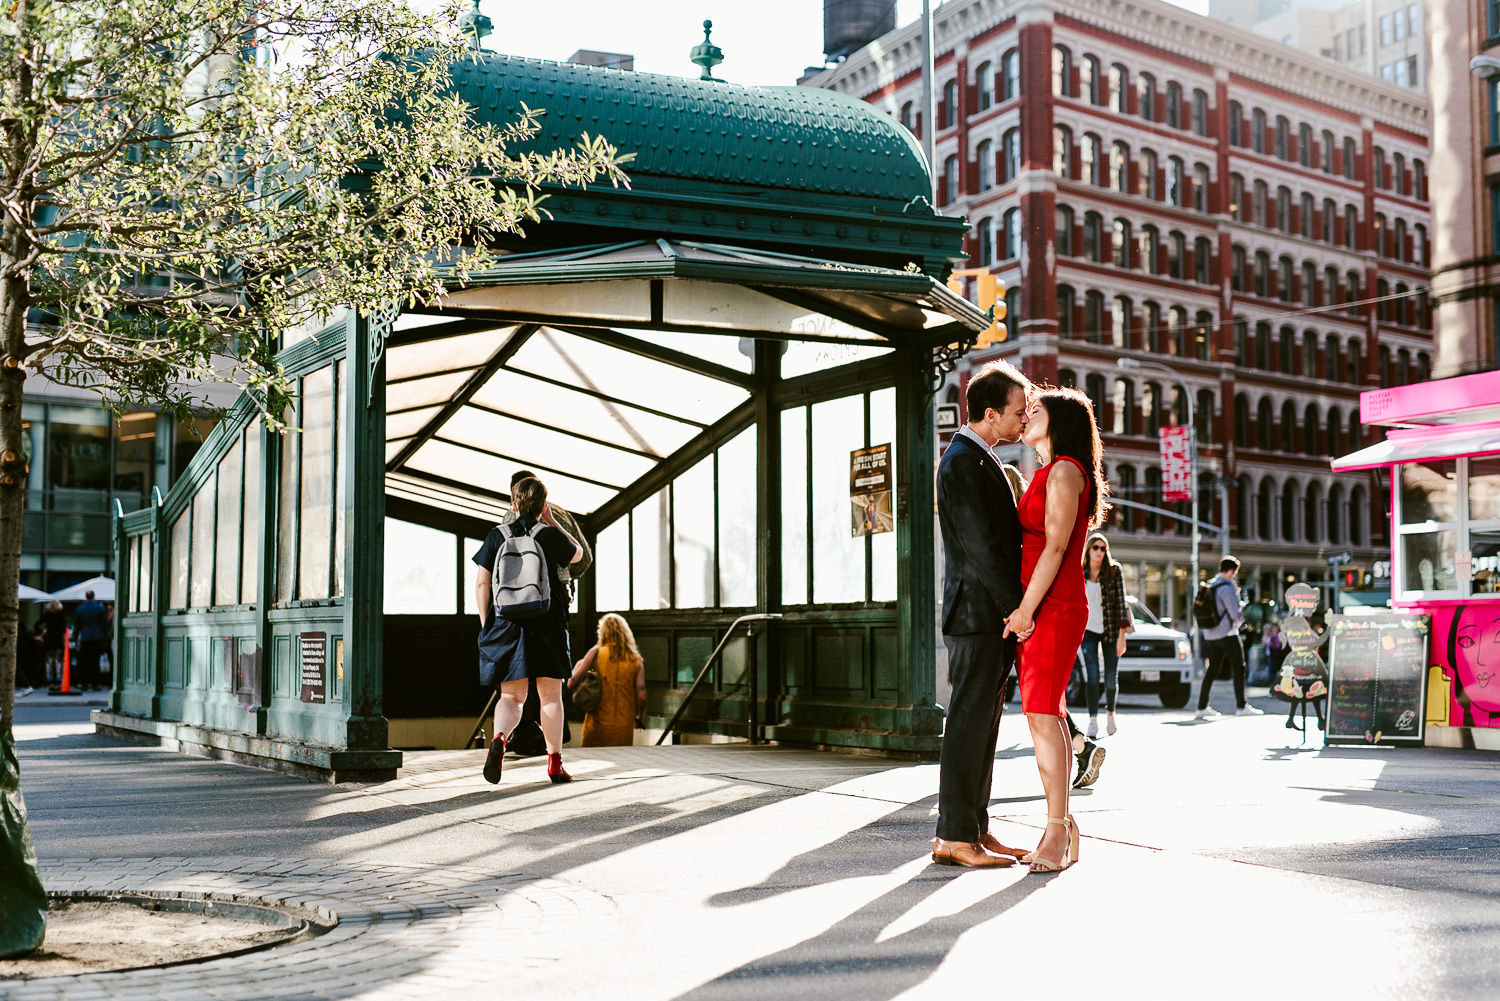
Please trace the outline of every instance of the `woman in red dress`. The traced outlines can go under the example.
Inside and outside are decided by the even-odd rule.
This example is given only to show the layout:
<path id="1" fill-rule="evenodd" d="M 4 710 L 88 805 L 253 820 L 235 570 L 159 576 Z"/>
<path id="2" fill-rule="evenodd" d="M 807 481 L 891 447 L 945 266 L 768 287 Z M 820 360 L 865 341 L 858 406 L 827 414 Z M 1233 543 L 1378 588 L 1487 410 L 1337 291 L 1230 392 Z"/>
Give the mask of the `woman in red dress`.
<path id="1" fill-rule="evenodd" d="M 1042 465 L 1017 506 L 1022 533 L 1022 602 L 1007 620 L 1007 634 L 1028 635 L 1018 646 L 1017 663 L 1020 689 L 1048 807 L 1047 825 L 1035 851 L 1028 858 L 1031 872 L 1055 872 L 1078 860 L 1078 832 L 1068 808 L 1071 740 L 1064 721 L 1066 689 L 1089 616 L 1082 567 L 1082 552 L 1087 533 L 1101 523 L 1108 508 L 1108 487 L 1102 472 L 1102 447 L 1089 398 L 1074 389 L 1046 389 L 1035 398 L 1021 439 L 1036 450 Z"/>

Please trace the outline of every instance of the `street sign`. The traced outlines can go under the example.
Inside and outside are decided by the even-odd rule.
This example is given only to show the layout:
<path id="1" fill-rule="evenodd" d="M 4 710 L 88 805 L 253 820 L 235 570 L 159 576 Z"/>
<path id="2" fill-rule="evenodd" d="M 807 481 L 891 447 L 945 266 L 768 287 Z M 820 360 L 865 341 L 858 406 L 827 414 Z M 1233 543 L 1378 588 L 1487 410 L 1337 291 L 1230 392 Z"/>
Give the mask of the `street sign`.
<path id="1" fill-rule="evenodd" d="M 949 433 L 957 431 L 960 425 L 960 412 L 957 404 L 941 404 L 936 406 L 935 415 L 935 428 L 938 433 Z"/>
<path id="2" fill-rule="evenodd" d="M 1166 502 L 1192 500 L 1191 471 L 1191 451 L 1188 426 L 1163 426 L 1159 432 L 1160 457 L 1162 472 L 1162 500 Z"/>
<path id="3" fill-rule="evenodd" d="M 1353 559 L 1353 553 L 1350 551 L 1340 551 L 1327 555 L 1326 560 L 1330 567 L 1336 567 L 1345 565 L 1351 563 Z"/>

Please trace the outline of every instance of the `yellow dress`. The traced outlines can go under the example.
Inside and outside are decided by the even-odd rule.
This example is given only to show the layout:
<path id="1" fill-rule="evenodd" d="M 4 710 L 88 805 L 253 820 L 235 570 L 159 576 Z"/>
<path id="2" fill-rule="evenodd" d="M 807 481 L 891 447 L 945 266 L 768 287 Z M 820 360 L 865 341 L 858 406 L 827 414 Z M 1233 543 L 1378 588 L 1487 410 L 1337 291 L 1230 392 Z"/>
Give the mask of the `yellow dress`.
<path id="1" fill-rule="evenodd" d="M 602 645 L 597 652 L 595 664 L 601 678 L 601 700 L 596 709 L 585 716 L 581 741 L 582 747 L 627 746 L 633 744 L 636 712 L 636 681 L 638 666 L 633 660 L 617 659 Z"/>

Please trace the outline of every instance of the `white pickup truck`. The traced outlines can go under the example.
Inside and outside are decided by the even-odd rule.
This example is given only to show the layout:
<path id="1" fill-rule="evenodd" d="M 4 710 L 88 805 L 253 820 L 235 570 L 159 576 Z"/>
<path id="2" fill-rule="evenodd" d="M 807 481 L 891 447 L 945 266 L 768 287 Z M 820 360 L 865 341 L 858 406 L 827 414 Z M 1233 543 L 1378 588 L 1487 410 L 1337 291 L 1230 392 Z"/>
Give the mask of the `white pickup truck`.
<path id="1" fill-rule="evenodd" d="M 1127 635 L 1126 652 L 1118 661 L 1118 686 L 1121 694 L 1155 693 L 1165 708 L 1181 708 L 1188 703 L 1195 683 L 1201 680 L 1203 667 L 1192 655 L 1191 643 L 1187 634 L 1165 625 L 1135 597 L 1128 597 L 1127 602 L 1134 621 L 1135 630 Z M 1081 706 L 1086 704 L 1084 666 L 1080 655 L 1067 691 L 1068 704 Z"/>

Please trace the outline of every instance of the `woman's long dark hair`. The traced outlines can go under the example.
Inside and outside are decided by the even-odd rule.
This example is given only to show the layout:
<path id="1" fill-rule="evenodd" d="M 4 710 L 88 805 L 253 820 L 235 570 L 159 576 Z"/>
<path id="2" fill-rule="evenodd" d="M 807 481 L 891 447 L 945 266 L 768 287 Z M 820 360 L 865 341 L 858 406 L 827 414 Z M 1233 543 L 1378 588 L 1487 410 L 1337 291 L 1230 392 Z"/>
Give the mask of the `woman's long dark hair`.
<path id="1" fill-rule="evenodd" d="M 1050 461 L 1066 456 L 1074 459 L 1082 465 L 1091 488 L 1089 528 L 1094 529 L 1103 524 L 1110 508 L 1108 502 L 1109 486 L 1103 472 L 1102 446 L 1091 402 L 1087 396 L 1074 388 L 1048 388 L 1038 394 L 1037 399 L 1047 412 Z"/>

